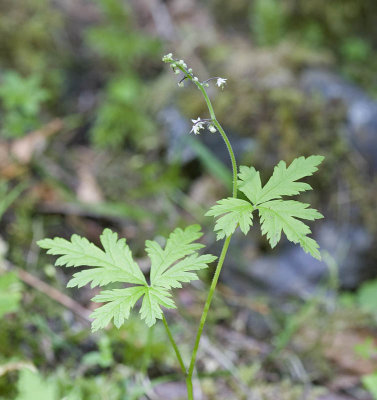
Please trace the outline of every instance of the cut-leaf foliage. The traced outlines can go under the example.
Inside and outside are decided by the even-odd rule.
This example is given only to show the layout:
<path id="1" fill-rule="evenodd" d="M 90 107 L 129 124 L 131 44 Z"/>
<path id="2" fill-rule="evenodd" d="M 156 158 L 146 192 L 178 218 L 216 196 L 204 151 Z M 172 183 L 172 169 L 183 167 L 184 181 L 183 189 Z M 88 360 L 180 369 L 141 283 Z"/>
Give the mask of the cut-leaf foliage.
<path id="1" fill-rule="evenodd" d="M 307 158 L 301 157 L 296 159 L 287 167 L 285 161 L 280 161 L 274 169 L 273 174 L 269 180 L 259 193 L 256 199 L 255 203 L 258 204 L 274 199 L 279 199 L 285 195 L 289 196 L 298 194 L 301 192 L 313 189 L 309 184 L 302 182 L 297 182 L 298 180 L 311 175 L 318 170 L 317 167 L 323 160 L 324 156 L 311 156 Z M 239 190 L 244 191 L 245 184 L 242 183 L 241 176 L 240 178 L 241 182 Z M 244 192 L 246 196 L 248 195 Z"/>
<path id="2" fill-rule="evenodd" d="M 253 221 L 252 211 L 258 210 L 260 218 L 262 232 L 267 238 L 272 248 L 278 243 L 283 232 L 291 242 L 299 244 L 308 253 L 317 259 L 321 259 L 318 243 L 308 236 L 312 231 L 301 219 L 314 220 L 324 217 L 317 210 L 310 208 L 308 204 L 292 200 L 283 200 L 282 196 L 291 196 L 312 189 L 310 185 L 298 180 L 311 175 L 317 170 L 317 166 L 323 161 L 324 157 L 320 156 L 311 156 L 307 158 L 301 157 L 294 160 L 288 167 L 284 161 L 280 161 L 266 185 L 262 186 L 259 172 L 252 167 L 241 166 L 238 176 L 238 188 L 247 197 L 248 201 L 232 198 L 222 199 L 207 212 L 206 216 L 213 216 L 217 219 L 215 227 L 218 239 L 230 236 L 239 225 L 243 233 L 247 234 Z"/>
<path id="3" fill-rule="evenodd" d="M 315 240 L 307 236 L 311 231 L 309 227 L 299 219 L 315 220 L 323 217 L 317 210 L 309 208 L 308 204 L 290 200 L 286 201 L 280 200 L 274 200 L 261 204 L 258 209 L 260 217 L 262 233 L 267 237 L 273 249 L 280 240 L 282 230 L 291 242 L 300 244 L 303 249 L 314 257 L 320 259 L 320 254 L 318 250 L 318 245 Z"/>
<path id="4" fill-rule="evenodd" d="M 121 282 L 136 285 L 122 289 L 106 290 L 94 297 L 93 301 L 107 304 L 96 309 L 91 316 L 95 319 L 91 326 L 93 331 L 106 327 L 112 319 L 119 328 L 129 316 L 131 310 L 140 298 L 143 298 L 140 310 L 141 317 L 150 327 L 163 315 L 161 307 L 170 308 L 176 307 L 171 297 L 170 289 L 181 287 L 183 283 L 198 279 L 196 271 L 206 268 L 217 257 L 210 255 L 200 255 L 196 252 L 204 245 L 194 242 L 202 236 L 199 225 L 192 225 L 183 230 L 179 228 L 175 229 L 168 238 L 164 249 L 155 241 L 146 241 L 146 251 L 151 259 L 150 282 L 149 286 L 139 266 L 134 260 L 125 239 L 118 239 L 118 235 L 106 228 L 100 238 L 103 250 L 84 238 L 74 234 L 70 241 L 62 238 L 46 239 L 37 242 L 40 247 L 48 250 L 46 253 L 59 256 L 55 264 L 59 266 L 74 267 L 86 266 L 95 268 L 88 268 L 74 274 L 72 279 L 68 283 L 69 287 L 81 287 L 89 283 L 93 286 L 102 286 L 115 282 Z"/>
<path id="5" fill-rule="evenodd" d="M 253 206 L 247 201 L 235 198 L 226 198 L 228 199 L 223 199 L 217 202 L 217 205 L 213 206 L 205 215 L 208 216 L 221 217 L 216 220 L 215 231 L 217 231 L 217 240 L 221 239 L 233 233 L 238 225 L 244 234 L 247 234 L 252 224 L 252 216 Z"/>

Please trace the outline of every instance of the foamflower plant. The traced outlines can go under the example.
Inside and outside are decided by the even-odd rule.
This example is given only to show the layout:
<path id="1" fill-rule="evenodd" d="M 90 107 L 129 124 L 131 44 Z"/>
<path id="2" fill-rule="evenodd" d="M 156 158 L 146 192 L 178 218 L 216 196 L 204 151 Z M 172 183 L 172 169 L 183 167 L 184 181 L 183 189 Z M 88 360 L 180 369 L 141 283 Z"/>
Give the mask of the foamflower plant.
<path id="1" fill-rule="evenodd" d="M 213 81 L 218 88 L 224 88 L 227 82 L 226 78 L 216 77 L 201 81 L 183 60 L 175 59 L 171 53 L 164 56 L 162 60 L 169 65 L 174 73 L 183 77 L 178 83 L 182 87 L 185 81 L 191 81 L 199 90 L 203 96 L 209 111 L 209 118 L 201 118 L 193 119 L 191 132 L 198 134 L 206 127 L 212 134 L 219 134 L 226 146 L 229 153 L 233 179 L 231 196 L 218 201 L 208 211 L 206 215 L 214 218 L 214 229 L 218 240 L 223 240 L 223 245 L 219 257 L 201 252 L 204 246 L 197 241 L 203 236 L 199 225 L 192 225 L 182 229 L 177 227 L 166 239 L 164 247 L 155 241 L 147 240 L 145 244 L 145 250 L 150 260 L 149 280 L 144 274 L 134 259 L 125 238 L 119 238 L 117 233 L 105 228 L 100 238 L 101 248 L 86 239 L 75 234 L 68 240 L 61 238 L 45 239 L 38 242 L 40 247 L 47 250 L 48 254 L 58 256 L 55 265 L 69 267 L 87 267 L 73 274 L 72 278 L 68 283 L 68 287 L 80 287 L 89 284 L 93 287 L 103 287 L 113 283 L 125 283 L 126 287 L 119 289 L 104 289 L 91 300 L 101 304 L 92 314 L 92 330 L 96 331 L 105 327 L 112 322 L 118 329 L 128 319 L 132 309 L 140 302 L 139 312 L 148 327 L 152 327 L 157 321 L 162 320 L 186 382 L 188 400 L 194 400 L 193 385 L 193 377 L 201 338 L 211 304 L 232 236 L 237 229 L 247 235 L 253 224 L 254 219 L 259 217 L 262 235 L 265 235 L 272 248 L 280 241 L 282 233 L 292 242 L 301 246 L 303 250 L 317 259 L 321 259 L 318 243 L 309 236 L 311 231 L 305 220 L 312 221 L 323 217 L 319 212 L 305 203 L 287 198 L 312 189 L 310 184 L 300 181 L 316 172 L 324 157 L 317 155 L 296 158 L 288 165 L 282 160 L 275 167 L 272 175 L 267 182 L 262 183 L 259 172 L 252 166 L 242 166 L 238 168 L 232 147 L 224 130 L 217 119 L 206 89 Z M 198 278 L 197 272 L 208 267 L 216 259 L 217 263 L 197 330 L 194 344 L 189 363 L 185 361 L 169 327 L 165 314 L 165 309 L 173 309 L 177 307 L 173 297 L 173 291 Z M 243 198 L 237 198 L 240 192 Z"/>

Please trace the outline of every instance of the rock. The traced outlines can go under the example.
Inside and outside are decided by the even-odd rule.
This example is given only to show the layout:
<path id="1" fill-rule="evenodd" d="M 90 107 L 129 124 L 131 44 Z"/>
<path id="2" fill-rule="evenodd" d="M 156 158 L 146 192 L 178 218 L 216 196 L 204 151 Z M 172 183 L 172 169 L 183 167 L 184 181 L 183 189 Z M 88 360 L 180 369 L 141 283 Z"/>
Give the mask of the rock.
<path id="1" fill-rule="evenodd" d="M 230 163 L 228 151 L 218 132 L 214 134 L 204 130 L 200 135 L 196 136 L 190 133 L 192 125 L 175 107 L 168 107 L 161 112 L 159 116 L 161 122 L 164 124 L 167 136 L 166 140 L 168 148 L 167 153 L 168 162 L 179 161 L 183 164 L 187 164 L 197 158 L 201 147 L 204 146 L 217 158 L 230 168 Z M 249 138 L 242 138 L 234 134 L 227 132 L 228 137 L 232 145 L 236 158 L 241 159 L 244 154 L 253 150 L 254 146 L 254 141 Z"/>
<path id="2" fill-rule="evenodd" d="M 158 398 L 166 400 L 177 400 L 182 399 L 182 400 L 187 398 L 187 390 L 185 384 L 181 382 L 167 382 L 156 385 L 154 389 L 156 394 L 158 395 Z"/>
<path id="3" fill-rule="evenodd" d="M 168 107 L 160 112 L 159 117 L 164 126 L 166 131 L 167 153 L 167 159 L 170 163 L 178 160 L 183 164 L 190 162 L 196 157 L 195 152 L 191 147 L 187 145 L 185 138 L 191 129 L 191 125 L 188 122 L 175 107 Z"/>
<path id="4" fill-rule="evenodd" d="M 325 283 L 329 275 L 329 269 L 326 258 L 322 261 L 318 261 L 302 250 L 299 246 L 286 242 L 274 249 L 271 255 L 267 255 L 254 259 L 247 258 L 248 252 L 241 245 L 242 241 L 234 241 L 232 245 L 227 263 L 231 269 L 225 269 L 222 277 L 227 284 L 239 293 L 262 293 L 277 297 L 291 297 L 307 298 L 315 293 L 319 284 Z M 317 232 L 316 238 L 320 246 L 323 255 L 329 254 L 333 263 L 337 264 L 339 284 L 342 288 L 351 289 L 356 288 L 358 284 L 368 278 L 368 271 L 372 270 L 364 259 L 364 255 L 370 248 L 373 238 L 361 227 L 351 227 L 343 231 L 333 224 L 328 222 L 321 225 Z"/>
<path id="5" fill-rule="evenodd" d="M 353 398 L 348 396 L 339 395 L 331 393 L 327 393 L 329 394 L 323 395 L 317 398 L 317 400 L 353 400 Z"/>
<path id="6" fill-rule="evenodd" d="M 304 90 L 310 93 L 319 93 L 325 100 L 330 101 L 339 100 L 343 102 L 347 108 L 349 141 L 363 155 L 374 172 L 377 172 L 377 102 L 373 100 L 359 88 L 343 79 L 331 72 L 324 70 L 312 69 L 304 72 L 301 77 L 301 85 Z"/>

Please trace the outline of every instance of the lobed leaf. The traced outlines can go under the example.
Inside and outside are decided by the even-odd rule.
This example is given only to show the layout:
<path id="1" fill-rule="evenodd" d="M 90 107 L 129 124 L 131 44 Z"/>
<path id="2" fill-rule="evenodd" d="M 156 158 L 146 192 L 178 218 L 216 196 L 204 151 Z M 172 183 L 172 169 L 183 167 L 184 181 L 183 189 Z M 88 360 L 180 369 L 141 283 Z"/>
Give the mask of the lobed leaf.
<path id="1" fill-rule="evenodd" d="M 252 213 L 254 209 L 252 205 L 247 201 L 235 198 L 227 198 L 219 201 L 204 215 L 208 216 L 221 217 L 217 219 L 214 230 L 217 231 L 217 240 L 230 236 L 236 230 L 237 226 L 240 226 L 241 231 L 246 235 L 252 225 Z"/>
<path id="2" fill-rule="evenodd" d="M 145 293 L 140 311 L 141 317 L 149 327 L 153 326 L 156 323 L 156 319 L 162 319 L 163 313 L 161 307 L 162 306 L 169 309 L 177 308 L 171 298 L 171 293 L 163 288 L 147 287 Z"/>
<path id="3" fill-rule="evenodd" d="M 136 286 L 124 289 L 118 289 L 103 291 L 92 299 L 94 302 L 106 302 L 108 303 L 96 309 L 91 315 L 94 320 L 92 324 L 92 330 L 93 332 L 108 325 L 113 318 L 114 324 L 118 329 L 123 324 L 125 320 L 129 318 L 130 311 L 142 295 L 145 294 L 146 287 L 142 286 Z"/>
<path id="4" fill-rule="evenodd" d="M 284 195 L 295 195 L 308 190 L 312 189 L 310 185 L 306 183 L 295 181 L 307 176 L 311 176 L 314 172 L 318 170 L 317 166 L 322 162 L 324 158 L 323 156 L 314 155 L 307 158 L 303 157 L 296 158 L 287 168 L 285 161 L 280 161 L 274 169 L 273 174 L 267 183 L 260 192 L 253 203 L 256 205 L 274 199 L 279 199 Z"/>
<path id="5" fill-rule="evenodd" d="M 282 231 L 284 232 L 288 239 L 294 243 L 299 243 L 303 249 L 317 259 L 322 259 L 318 250 L 319 246 L 315 241 L 306 236 L 312 232 L 307 225 L 297 218 L 312 220 L 318 219 L 324 217 L 317 210 L 309 208 L 308 204 L 301 203 L 297 201 L 289 200 L 285 201 L 281 200 L 274 200 L 261 204 L 258 208 L 260 217 L 262 234 L 266 235 L 273 249 L 280 240 Z"/>
<path id="6" fill-rule="evenodd" d="M 168 237 L 164 251 L 156 241 L 146 241 L 146 250 L 151 260 L 151 270 L 150 277 L 152 286 L 156 283 L 161 275 L 174 263 L 180 259 L 192 254 L 203 247 L 205 247 L 201 243 L 192 243 L 197 240 L 203 235 L 200 229 L 201 229 L 199 225 L 191 225 L 183 230 L 180 228 L 176 228 Z"/>
<path id="7" fill-rule="evenodd" d="M 100 238 L 103 250 L 84 238 L 74 234 L 70 241 L 61 238 L 45 239 L 38 242 L 39 246 L 47 250 L 48 254 L 59 255 L 55 264 L 70 267 L 86 266 L 95 267 L 86 269 L 74 274 L 72 279 L 68 283 L 68 287 L 81 287 L 89 283 L 93 286 L 103 286 L 113 282 L 122 282 L 137 285 L 123 289 L 104 290 L 92 300 L 96 302 L 106 303 L 95 310 L 91 315 L 94 320 L 92 324 L 92 331 L 106 327 L 113 319 L 115 326 L 120 327 L 129 316 L 131 310 L 142 297 L 142 302 L 140 310 L 141 317 L 149 327 L 162 318 L 163 312 L 161 307 L 170 308 L 175 308 L 169 289 L 181 287 L 183 283 L 198 279 L 196 271 L 206 268 L 216 257 L 209 255 L 198 255 L 197 251 L 204 246 L 199 243 L 193 243 L 202 236 L 199 225 L 192 225 L 183 230 L 178 228 L 173 231 L 168 238 L 164 249 L 155 241 L 146 241 L 146 250 L 151 260 L 151 286 L 148 285 L 144 276 L 137 263 L 133 260 L 131 252 L 126 243 L 125 239 L 118 239 L 118 235 L 106 228 Z"/>
<path id="8" fill-rule="evenodd" d="M 180 261 L 170 268 L 166 270 L 155 280 L 154 285 L 168 289 L 173 288 L 180 288 L 182 287 L 181 283 L 188 282 L 199 279 L 196 273 L 191 271 L 196 271 L 207 268 L 209 263 L 213 262 L 218 257 L 208 254 L 200 256 L 196 253 L 187 257 Z"/>
<path id="9" fill-rule="evenodd" d="M 217 234 L 217 240 L 232 235 L 238 225 L 246 235 L 253 222 L 253 211 L 258 208 L 261 224 L 262 234 L 266 235 L 271 247 L 275 247 L 281 238 L 281 233 L 284 232 L 289 240 L 295 243 L 299 243 L 303 249 L 314 257 L 320 259 L 320 254 L 318 250 L 318 244 L 308 236 L 311 232 L 309 227 L 299 219 L 313 220 L 323 217 L 319 212 L 311 208 L 306 204 L 291 200 L 282 200 L 282 196 L 295 195 L 312 188 L 309 184 L 297 181 L 302 178 L 311 175 L 317 170 L 317 166 L 323 161 L 324 157 L 320 156 L 298 157 L 287 167 L 284 161 L 279 162 L 266 185 L 262 186 L 259 172 L 252 167 L 240 166 L 238 176 L 238 188 L 246 196 L 249 201 L 233 198 L 229 198 L 221 200 L 207 212 L 206 216 L 212 216 L 216 218 L 215 230 Z"/>
<path id="10" fill-rule="evenodd" d="M 105 229 L 100 238 L 104 251 L 86 239 L 77 235 L 73 235 L 70 241 L 61 238 L 45 239 L 38 242 L 39 247 L 49 250 L 46 253 L 61 256 L 56 260 L 55 265 L 68 267 L 89 266 L 97 268 L 87 270 L 74 274 L 74 278 L 69 283 L 70 287 L 76 286 L 81 287 L 88 283 L 92 282 L 92 286 L 102 286 L 112 282 L 125 282 L 144 285 L 146 282 L 145 278 L 139 267 L 134 261 L 130 250 L 126 243 L 125 239 L 118 240 L 118 234 L 113 232 L 109 229 Z"/>
<path id="11" fill-rule="evenodd" d="M 238 179 L 238 184 L 239 190 L 245 194 L 247 198 L 251 201 L 252 204 L 256 204 L 262 190 L 261 180 L 260 177 L 260 173 L 253 167 L 240 166 L 238 175 L 239 181 Z"/>

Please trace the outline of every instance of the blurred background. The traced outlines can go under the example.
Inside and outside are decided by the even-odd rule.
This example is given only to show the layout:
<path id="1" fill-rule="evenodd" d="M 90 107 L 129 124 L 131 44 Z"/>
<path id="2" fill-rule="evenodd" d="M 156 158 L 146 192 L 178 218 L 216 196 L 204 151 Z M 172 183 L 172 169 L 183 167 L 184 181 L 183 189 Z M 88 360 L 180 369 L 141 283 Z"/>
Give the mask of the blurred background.
<path id="1" fill-rule="evenodd" d="M 326 217 L 313 225 L 313 233 L 322 248 L 323 262 L 318 262 L 284 240 L 272 251 L 256 224 L 246 238 L 241 234 L 234 235 L 202 342 L 198 364 L 197 399 L 332 400 L 377 399 L 377 120 L 377 3 L 373 0 L 202 0 L 0 0 L 0 399 L 51 400 L 185 399 L 185 386 L 161 324 L 150 330 L 135 316 L 120 329 L 112 328 L 91 335 L 89 318 L 97 288 L 65 289 L 72 271 L 53 267 L 54 259 L 39 251 L 36 241 L 44 237 L 82 235 L 96 243 L 104 227 L 110 227 L 127 238 L 139 265 L 148 270 L 143 241 L 167 235 L 174 227 L 201 223 L 209 253 L 219 254 L 220 246 L 213 233 L 213 220 L 202 216 L 217 200 L 230 194 L 231 174 L 227 151 L 218 135 L 205 132 L 198 136 L 189 135 L 192 119 L 208 117 L 204 100 L 192 84 L 178 89 L 178 79 L 161 61 L 162 55 L 170 52 L 186 61 L 202 81 L 214 75 L 229 79 L 224 90 L 208 88 L 219 121 L 228 133 L 240 163 L 261 169 L 264 183 L 279 160 L 292 161 L 296 156 L 318 154 L 327 157 L 319 172 L 309 180 L 315 190 L 302 196 Z M 212 273 L 210 268 L 198 281 L 175 294 L 180 310 L 166 313 L 187 359 Z"/>

